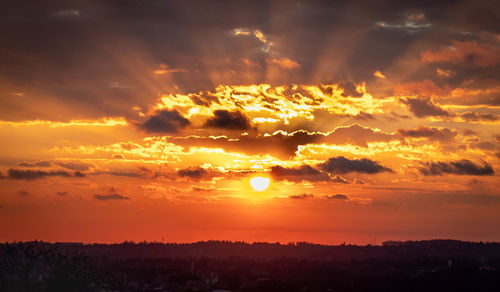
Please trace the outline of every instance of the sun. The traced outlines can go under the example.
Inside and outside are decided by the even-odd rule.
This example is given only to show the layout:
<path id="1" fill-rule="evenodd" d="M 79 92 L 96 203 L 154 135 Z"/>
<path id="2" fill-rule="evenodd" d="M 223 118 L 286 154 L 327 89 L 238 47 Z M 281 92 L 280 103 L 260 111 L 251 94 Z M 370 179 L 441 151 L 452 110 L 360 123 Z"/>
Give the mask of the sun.
<path id="1" fill-rule="evenodd" d="M 270 183 L 270 179 L 266 177 L 263 177 L 257 176 L 250 179 L 250 184 L 252 188 L 256 191 L 263 191 L 267 189 L 269 187 Z"/>

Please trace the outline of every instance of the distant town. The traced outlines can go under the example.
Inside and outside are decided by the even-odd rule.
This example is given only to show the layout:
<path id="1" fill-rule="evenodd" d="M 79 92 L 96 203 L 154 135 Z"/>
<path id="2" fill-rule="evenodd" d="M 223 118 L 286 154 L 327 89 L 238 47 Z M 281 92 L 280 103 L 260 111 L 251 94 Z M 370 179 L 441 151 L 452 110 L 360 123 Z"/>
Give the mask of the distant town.
<path id="1" fill-rule="evenodd" d="M 298 242 L 288 244 L 257 242 L 253 243 L 221 241 L 208 241 L 192 243 L 128 242 L 113 244 L 86 244 L 75 242 L 48 243 L 39 241 L 5 243 L 0 245 L 0 291 L 88 291 L 111 292 L 154 291 L 354 291 L 500 291 L 500 243 L 484 242 L 467 242 L 451 240 L 431 240 L 427 241 L 387 241 L 380 245 L 361 246 L 344 244 L 335 246 Z"/>

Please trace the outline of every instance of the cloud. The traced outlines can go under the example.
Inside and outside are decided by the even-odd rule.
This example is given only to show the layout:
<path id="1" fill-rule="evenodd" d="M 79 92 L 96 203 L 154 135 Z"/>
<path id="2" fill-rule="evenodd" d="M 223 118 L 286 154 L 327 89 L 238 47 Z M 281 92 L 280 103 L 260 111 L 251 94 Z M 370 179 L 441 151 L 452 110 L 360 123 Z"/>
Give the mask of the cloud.
<path id="1" fill-rule="evenodd" d="M 24 98 L 10 101 L 3 100 L 0 109 L 3 117 L 22 119 L 63 119 L 75 114 L 84 118 L 100 116 L 135 116 L 131 106 L 137 105 L 144 108 L 153 103 L 159 93 L 178 87 L 180 91 L 207 89 L 219 84 L 249 84 L 265 80 L 279 84 L 322 82 L 334 74 L 352 76 L 360 80 L 376 70 L 394 67 L 393 64 L 407 64 L 405 57 L 414 53 L 407 50 L 438 41 L 445 43 L 459 34 L 462 39 L 475 39 L 495 38 L 498 31 L 495 3 L 464 2 L 459 5 L 454 1 L 439 3 L 379 1 L 369 4 L 359 1 L 352 6 L 333 1 L 308 1 L 299 5 L 286 5 L 281 16 L 283 25 L 268 25 L 266 19 L 273 8 L 258 4 L 224 0 L 209 5 L 197 0 L 198 9 L 193 9 L 184 1 L 172 2 L 151 1 L 141 6 L 122 4 L 118 1 L 94 1 L 88 5 L 77 1 L 75 6 L 56 9 L 51 4 L 35 5 L 40 3 L 30 0 L 31 5 L 12 2 L 5 5 L 0 27 L 8 52 L 15 52 L 16 62 L 5 63 L 1 75 L 5 92 L 24 92 Z M 231 72 L 233 64 L 218 61 L 226 58 L 233 60 L 245 58 L 263 64 L 272 41 L 272 50 L 279 49 L 287 56 L 300 59 L 300 67 L 286 74 L 268 74 L 262 66 Z M 159 80 L 153 72 L 158 64 L 169 64 L 169 68 L 181 68 L 189 71 L 169 80 Z M 428 23 L 432 23 L 432 33 L 410 34 L 401 35 L 400 29 L 386 29 L 392 27 L 419 28 Z M 50 100 L 64 110 L 55 113 L 39 109 Z M 415 9 L 427 17 L 423 20 L 405 15 L 406 11 Z M 66 17 L 63 22 L 45 17 L 47 12 Z M 413 77 L 414 68 L 405 68 L 409 74 L 390 73 L 405 78 Z M 128 85 L 126 89 L 109 87 L 110 81 Z M 376 22 L 384 22 L 384 29 L 371 29 Z M 85 34 L 86 38 L 74 39 L 75 30 Z M 314 44 L 327 44 L 329 49 L 323 51 Z M 16 33 L 8 28 L 15 27 L 26 33 Z M 153 24 L 159 25 L 161 29 L 150 29 Z M 41 47 L 37 37 L 46 41 Z M 204 44 L 204 50 L 199 50 L 200 44 Z M 279 59 L 281 55 L 268 54 Z M 77 21 L 68 21 L 67 16 Z M 182 13 L 189 10 L 189 15 Z M 116 27 L 121 28 L 117 34 Z"/>
<path id="2" fill-rule="evenodd" d="M 448 70 L 440 68 L 436 68 L 436 74 L 439 76 L 443 78 L 447 78 L 451 77 L 456 74 L 456 73 L 450 70 Z"/>
<path id="3" fill-rule="evenodd" d="M 461 160 L 446 162 L 437 161 L 439 162 L 428 162 L 422 163 L 423 167 L 419 167 L 419 171 L 423 174 L 427 176 L 436 175 L 451 174 L 458 175 L 478 175 L 476 176 L 492 175 L 495 173 L 491 165 L 485 162 L 482 166 L 474 163 L 466 159 Z"/>
<path id="4" fill-rule="evenodd" d="M 190 168 L 182 169 L 178 170 L 177 173 L 180 177 L 187 177 L 193 179 L 200 179 L 209 175 L 209 173 L 206 169 L 199 167 L 193 167 L 195 168 Z"/>
<path id="5" fill-rule="evenodd" d="M 22 162 L 17 164 L 18 166 L 27 167 L 50 167 L 51 165 L 52 164 L 48 161 L 40 161 L 38 162 Z"/>
<path id="6" fill-rule="evenodd" d="M 102 171 L 95 171 L 90 174 L 95 175 L 107 175 L 123 177 L 136 178 L 156 178 L 160 176 L 166 176 L 165 174 L 157 171 L 153 171 L 145 167 L 139 166 L 138 165 L 137 169 L 122 169 L 118 170 Z"/>
<path id="7" fill-rule="evenodd" d="M 184 72 L 182 73 L 188 72 L 187 70 L 183 69 L 179 69 L 169 68 L 169 66 L 165 64 L 161 64 L 158 66 L 161 68 L 156 70 L 155 69 L 154 74 L 160 75 L 174 73 L 179 73 Z"/>
<path id="8" fill-rule="evenodd" d="M 263 153 L 282 158 L 294 157 L 299 145 L 305 145 L 315 143 L 324 143 L 340 145 L 351 144 L 366 147 L 368 142 L 377 142 L 395 140 L 399 139 L 395 135 L 377 131 L 367 127 L 363 127 L 357 124 L 352 125 L 339 127 L 329 133 L 309 132 L 305 130 L 299 130 L 289 133 L 282 131 L 276 131 L 271 135 L 261 136 L 263 135 L 256 136 L 246 135 L 231 139 L 224 137 L 172 137 L 168 139 L 168 142 L 187 147 L 197 146 L 206 147 L 220 147 L 228 151 L 242 152 L 248 154 L 261 154 Z"/>
<path id="9" fill-rule="evenodd" d="M 53 163 L 61 167 L 72 170 L 81 171 L 88 171 L 94 165 L 87 163 L 80 162 L 66 161 L 55 161 Z"/>
<path id="10" fill-rule="evenodd" d="M 105 195 L 95 194 L 93 195 L 94 199 L 102 201 L 111 200 L 130 200 L 130 198 L 116 193 L 112 193 L 114 194 Z"/>
<path id="11" fill-rule="evenodd" d="M 500 76 L 500 72 L 496 73 L 489 72 L 484 78 L 487 78 L 487 80 L 470 79 L 472 76 L 464 76 L 466 83 L 462 86 L 456 87 L 449 96 L 443 96 L 438 98 L 444 103 L 456 105 L 460 105 L 473 106 L 477 105 L 496 106 L 500 105 L 500 85 L 498 81 L 490 80 L 494 76 Z M 467 72 L 471 72 L 472 70 L 463 69 Z"/>
<path id="12" fill-rule="evenodd" d="M 303 193 L 305 194 L 296 195 L 292 195 L 287 198 L 291 199 L 296 200 L 301 200 L 314 198 L 314 195 L 313 194 L 309 194 Z"/>
<path id="13" fill-rule="evenodd" d="M 402 96 L 420 95 L 425 96 L 445 96 L 449 94 L 451 90 L 448 87 L 442 88 L 438 86 L 431 80 L 426 79 L 422 81 L 413 81 L 400 83 L 395 85 L 394 90 L 395 95 Z"/>
<path id="14" fill-rule="evenodd" d="M 150 115 L 144 123 L 137 124 L 138 127 L 143 130 L 150 133 L 176 133 L 183 128 L 187 127 L 191 123 L 187 119 L 182 116 L 177 110 L 158 110 L 151 115 Z"/>
<path id="15" fill-rule="evenodd" d="M 448 143 L 453 142 L 457 134 L 456 130 L 451 130 L 446 128 L 426 127 L 422 126 L 414 129 L 413 130 L 397 129 L 396 134 L 404 138 L 426 138 L 430 140 L 436 140 L 444 143 Z"/>
<path id="16" fill-rule="evenodd" d="M 28 191 L 24 190 L 20 190 L 19 192 L 18 190 L 18 195 L 21 196 L 28 196 L 30 193 Z"/>
<path id="17" fill-rule="evenodd" d="M 377 70 L 378 71 L 375 71 L 373 75 L 378 78 L 382 79 L 386 79 L 386 77 L 381 71 Z"/>
<path id="18" fill-rule="evenodd" d="M 468 112 L 460 115 L 461 118 L 468 122 L 476 122 L 480 121 L 493 122 L 500 120 L 500 116 L 495 114 L 483 114 L 475 112 Z"/>
<path id="19" fill-rule="evenodd" d="M 384 172 L 392 172 L 392 170 L 388 168 L 383 166 L 378 162 L 365 158 L 359 159 L 355 159 L 351 160 L 342 156 L 337 157 L 329 159 L 323 163 L 318 164 L 318 167 L 324 171 L 334 174 L 344 174 L 354 172 L 372 174 Z"/>
<path id="20" fill-rule="evenodd" d="M 401 98 L 400 101 L 409 106 L 409 109 L 416 117 L 421 118 L 429 116 L 453 116 L 449 111 L 444 110 L 437 105 L 432 102 L 430 98 Z"/>
<path id="21" fill-rule="evenodd" d="M 55 176 L 67 177 L 71 177 L 71 174 L 67 172 L 63 171 L 55 171 L 27 170 L 9 169 L 8 172 L 8 177 L 12 179 L 20 180 L 24 179 L 28 180 L 32 180 L 46 177 Z"/>
<path id="22" fill-rule="evenodd" d="M 406 33 L 416 33 L 422 30 L 430 28 L 432 24 L 426 21 L 426 18 L 424 14 L 420 12 L 421 13 L 413 13 L 407 14 L 405 18 L 400 20 L 399 22 L 395 22 L 389 23 L 380 21 L 375 24 L 378 29 L 397 30 L 401 30 Z"/>
<path id="23" fill-rule="evenodd" d="M 343 200 L 347 200 L 349 199 L 346 195 L 342 194 L 334 194 L 336 195 L 331 195 L 327 196 L 327 199 L 334 199 Z"/>
<path id="24" fill-rule="evenodd" d="M 306 131 L 297 131 L 289 134 L 280 131 L 268 136 L 241 136 L 236 139 L 230 139 L 226 137 L 202 137 L 172 138 L 168 140 L 169 142 L 186 147 L 198 146 L 205 147 L 221 147 L 228 151 L 242 152 L 248 154 L 260 154 L 264 153 L 278 157 L 286 158 L 294 156 L 296 151 L 298 150 L 298 145 L 304 145 L 318 141 L 324 137 L 323 135 L 310 133 Z"/>
<path id="25" fill-rule="evenodd" d="M 75 171 L 77 172 L 74 172 L 74 176 L 77 177 L 86 177 L 86 174 L 83 173 L 79 171 Z"/>
<path id="26" fill-rule="evenodd" d="M 273 166 L 271 169 L 271 175 L 274 179 L 281 180 L 286 180 L 295 182 L 306 181 L 316 182 L 323 181 L 329 181 L 330 179 L 328 174 L 320 171 L 308 165 L 302 165 L 296 168 L 287 168 L 280 166 Z"/>
<path id="27" fill-rule="evenodd" d="M 463 134 L 465 136 L 477 136 L 477 132 L 474 131 L 469 129 L 464 129 Z"/>
<path id="28" fill-rule="evenodd" d="M 108 172 L 104 172 L 104 174 L 115 176 L 127 177 L 134 178 L 141 178 L 145 177 L 145 174 L 141 172 L 129 171 L 110 171 Z M 93 174 L 101 174 L 97 172 Z"/>
<path id="29" fill-rule="evenodd" d="M 481 43 L 474 41 L 453 41 L 451 46 L 442 47 L 436 51 L 428 50 L 420 54 L 422 62 L 431 63 L 450 63 L 454 64 L 459 63 L 470 63 L 480 67 L 485 67 L 494 66 L 500 64 L 500 47 L 487 43 Z"/>
<path id="30" fill-rule="evenodd" d="M 250 124 L 249 120 L 245 115 L 238 111 L 232 112 L 225 110 L 214 110 L 214 116 L 206 121 L 205 125 L 209 127 L 226 129 L 233 130 L 245 130 L 250 128 Z"/>
<path id="31" fill-rule="evenodd" d="M 235 28 L 233 29 L 232 30 L 232 34 L 235 36 L 254 36 L 262 45 L 259 49 L 264 53 L 268 54 L 270 50 L 273 43 L 268 40 L 262 31 L 257 29 L 255 30 L 251 30 L 247 28 Z"/>
<path id="32" fill-rule="evenodd" d="M 350 182 L 350 181 L 340 176 L 337 175 L 331 178 L 332 183 L 333 182 L 336 183 L 349 184 Z"/>
<path id="33" fill-rule="evenodd" d="M 193 192 L 211 192 L 216 190 L 215 188 L 211 187 L 196 186 L 192 185 L 193 186 L 190 186 L 189 190 Z"/>
<path id="34" fill-rule="evenodd" d="M 271 65 L 275 65 L 280 67 L 284 69 L 294 69 L 300 67 L 300 64 L 297 62 L 291 59 L 287 58 L 269 58 L 265 60 L 267 61 L 266 62 Z"/>
<path id="35" fill-rule="evenodd" d="M 62 192 L 56 192 L 57 195 L 63 197 L 68 195 L 68 192 L 64 191 Z"/>
<path id="36" fill-rule="evenodd" d="M 339 127 L 325 136 L 320 138 L 319 142 L 336 144 L 340 145 L 345 144 L 352 144 L 361 146 L 366 147 L 368 142 L 384 142 L 396 139 L 395 138 L 394 135 L 374 130 L 368 127 L 364 127 L 357 124 L 352 125 Z"/>
<path id="37" fill-rule="evenodd" d="M 360 112 L 356 115 L 350 117 L 352 117 L 357 120 L 364 120 L 362 121 L 371 120 L 375 120 L 375 116 L 371 114 L 364 112 Z"/>
<path id="38" fill-rule="evenodd" d="M 363 92 L 358 90 L 358 88 L 356 84 L 351 80 L 343 80 L 338 83 L 338 86 L 343 89 L 342 96 L 345 97 L 361 97 L 363 96 Z"/>

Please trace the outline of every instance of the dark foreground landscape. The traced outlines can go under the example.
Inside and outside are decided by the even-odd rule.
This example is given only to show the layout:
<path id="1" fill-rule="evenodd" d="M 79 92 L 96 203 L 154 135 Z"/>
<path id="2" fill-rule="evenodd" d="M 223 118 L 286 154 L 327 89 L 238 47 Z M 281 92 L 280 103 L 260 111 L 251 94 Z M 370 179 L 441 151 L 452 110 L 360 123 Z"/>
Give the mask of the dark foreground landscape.
<path id="1" fill-rule="evenodd" d="M 1 244 L 0 264 L 0 291 L 500 291 L 500 243 L 476 243 L 447 240 L 431 240 L 433 241 L 385 242 L 379 246 L 357 246 L 351 245 L 329 246 L 306 243 L 255 243 L 212 241 L 186 244 L 140 243 L 126 242 L 119 244 L 95 244 L 30 242 Z"/>

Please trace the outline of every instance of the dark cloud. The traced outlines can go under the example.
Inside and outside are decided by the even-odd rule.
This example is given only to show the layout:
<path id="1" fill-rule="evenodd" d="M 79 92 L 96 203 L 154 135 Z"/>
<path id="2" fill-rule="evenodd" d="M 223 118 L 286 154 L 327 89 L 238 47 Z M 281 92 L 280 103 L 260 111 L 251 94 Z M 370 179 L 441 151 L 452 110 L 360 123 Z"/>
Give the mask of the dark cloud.
<path id="1" fill-rule="evenodd" d="M 500 116 L 495 114 L 483 114 L 475 112 L 469 112 L 459 115 L 465 120 L 469 122 L 472 121 L 474 122 L 479 121 L 483 121 L 494 122 L 500 120 Z"/>
<path id="2" fill-rule="evenodd" d="M 200 179 L 209 175 L 209 172 L 203 168 L 199 167 L 194 167 L 196 168 L 189 168 L 178 170 L 177 173 L 180 177 L 187 177 L 193 179 Z"/>
<path id="3" fill-rule="evenodd" d="M 480 149 L 484 151 L 495 151 L 499 149 L 500 149 L 500 145 L 496 143 L 488 141 L 481 141 L 477 138 L 473 138 L 465 141 L 470 148 L 473 149 Z"/>
<path id="4" fill-rule="evenodd" d="M 446 162 L 432 162 L 434 161 L 422 163 L 422 167 L 419 167 L 419 171 L 423 174 L 427 176 L 434 175 L 453 174 L 458 175 L 478 175 L 476 176 L 492 175 L 495 173 L 491 165 L 487 163 L 483 163 L 483 165 L 479 165 L 465 159 L 462 160 Z"/>
<path id="5" fill-rule="evenodd" d="M 80 162 L 68 161 L 54 161 L 53 163 L 61 167 L 72 170 L 79 171 L 88 171 L 93 165 L 89 163 Z"/>
<path id="6" fill-rule="evenodd" d="M 228 151 L 232 151 L 241 152 L 249 154 L 256 154 L 265 153 L 279 157 L 286 158 L 294 156 L 298 148 L 298 145 L 304 145 L 318 141 L 324 137 L 323 135 L 309 133 L 306 131 L 297 131 L 287 135 L 281 132 L 276 133 L 270 136 L 241 136 L 236 139 L 231 139 L 224 137 L 204 137 L 200 138 L 196 137 L 178 138 L 172 138 L 167 141 L 186 147 L 190 147 L 194 145 L 208 147 L 222 147 Z"/>
<path id="7" fill-rule="evenodd" d="M 47 177 L 54 176 L 69 177 L 73 176 L 69 173 L 64 171 L 51 171 L 31 170 L 27 170 L 9 169 L 8 172 L 8 177 L 12 179 L 20 180 L 24 179 L 28 180 L 32 180 Z"/>
<path id="8" fill-rule="evenodd" d="M 332 199 L 347 200 L 349 199 L 346 195 L 342 194 L 334 194 L 336 195 L 331 195 L 327 196 L 327 199 Z"/>
<path id="9" fill-rule="evenodd" d="M 477 136 L 477 133 L 474 131 L 469 129 L 465 129 L 463 132 L 463 135 L 466 136 Z"/>
<path id="10" fill-rule="evenodd" d="M 176 133 L 180 130 L 190 125 L 190 121 L 185 118 L 176 110 L 158 110 L 151 115 L 147 117 L 146 121 L 136 125 L 141 129 L 147 132 L 152 133 Z"/>
<path id="11" fill-rule="evenodd" d="M 206 121 L 205 126 L 216 128 L 226 129 L 231 130 L 246 130 L 250 128 L 250 124 L 249 120 L 245 115 L 238 111 L 231 112 L 224 110 L 214 110 L 214 116 Z"/>
<path id="12" fill-rule="evenodd" d="M 450 46 L 450 39 L 461 39 L 465 46 L 489 33 L 498 34 L 498 13 L 495 1 L 403 1 L 387 0 L 370 3 L 358 0 L 347 5 L 342 1 L 303 1 L 299 3 L 284 1 L 272 5 L 267 1 L 232 1 L 226 0 L 208 3 L 204 1 L 149 1 L 140 5 L 131 0 L 87 1 L 72 1 L 64 5 L 56 1 L 38 1 L 28 0 L 21 3 L 14 1 L 5 4 L 0 15 L 0 33 L 3 38 L 0 77 L 3 92 L 24 92 L 25 97 L 21 99 L 1 98 L 0 111 L 1 119 L 65 119 L 71 112 L 77 118 L 111 116 L 135 116 L 131 104 L 144 108 L 155 102 L 159 94 L 177 87 L 182 92 L 196 92 L 200 89 L 237 82 L 245 84 L 267 81 L 281 84 L 298 83 L 317 83 L 343 75 L 352 76 L 352 80 L 367 80 L 374 71 L 392 67 L 406 55 L 418 58 L 421 52 L 429 51 L 439 53 Z M 229 32 L 238 27 L 260 30 L 274 44 L 267 53 L 261 49 L 264 44 L 255 37 L 236 37 Z M 270 58 L 296 60 L 301 66 L 292 71 L 271 73 L 265 60 Z M 186 73 L 173 73 L 155 76 L 153 70 L 161 63 L 168 64 L 169 68 L 184 68 Z M 55 113 L 40 109 L 42 104 L 53 100 L 72 110 Z M 473 53 L 472 64 L 482 64 L 483 54 L 476 49 Z M 276 11 L 280 11 L 280 25 L 273 24 L 268 17 Z M 248 59 L 253 66 L 243 65 L 240 59 Z M 422 15 L 422 19 L 413 17 L 414 11 Z M 486 47 L 487 52 L 495 53 L 497 49 Z M 425 24 L 433 24 L 424 30 L 420 29 Z M 411 51 L 413 47 L 421 48 L 418 52 Z M 465 51 L 465 63 L 470 54 Z M 436 42 L 440 45 L 428 46 Z"/>
<path id="13" fill-rule="evenodd" d="M 453 142 L 458 133 L 454 130 L 451 130 L 446 128 L 426 127 L 418 127 L 411 130 L 399 129 L 395 132 L 400 136 L 404 138 L 426 138 L 430 140 L 436 140 L 445 143 Z"/>
<path id="14" fill-rule="evenodd" d="M 18 166 L 27 167 L 50 167 L 51 165 L 52 164 L 48 161 L 40 161 L 38 162 L 22 162 L 17 164 Z"/>
<path id="15" fill-rule="evenodd" d="M 49 167 L 53 165 L 53 164 L 67 169 L 79 171 L 88 171 L 93 165 L 88 163 L 69 161 L 55 161 L 51 163 L 52 162 L 46 161 L 40 161 L 36 162 L 24 162 L 18 163 L 18 166 L 27 167 Z"/>
<path id="16" fill-rule="evenodd" d="M 331 178 L 331 180 L 332 182 L 337 183 L 349 184 L 351 182 L 346 179 L 340 176 L 337 175 Z"/>
<path id="17" fill-rule="evenodd" d="M 432 102 L 429 98 L 402 98 L 400 101 L 409 106 L 409 110 L 417 117 L 421 118 L 429 116 L 453 116 L 449 111 L 444 110 L 437 105 Z"/>
<path id="18" fill-rule="evenodd" d="M 68 192 L 64 191 L 62 192 L 56 192 L 57 195 L 63 197 L 68 195 Z"/>
<path id="19" fill-rule="evenodd" d="M 194 192 L 211 192 L 215 190 L 216 189 L 211 187 L 195 186 L 191 186 L 189 189 Z"/>
<path id="20" fill-rule="evenodd" d="M 130 200 L 130 198 L 116 193 L 112 193 L 114 194 L 105 195 L 95 194 L 93 195 L 94 199 L 102 201 L 111 200 Z"/>
<path id="21" fill-rule="evenodd" d="M 145 174 L 141 172 L 129 171 L 110 171 L 105 174 L 116 176 L 119 176 L 135 178 L 140 178 L 145 177 Z"/>
<path id="22" fill-rule="evenodd" d="M 275 166 L 271 168 L 271 175 L 274 179 L 279 180 L 286 180 L 296 182 L 306 181 L 313 182 L 329 181 L 335 183 L 349 184 L 353 183 L 357 183 L 359 181 L 351 181 L 343 177 L 337 175 L 330 177 L 331 176 L 327 173 L 314 168 L 308 165 L 302 165 L 295 168 L 287 168 L 279 166 Z"/>
<path id="23" fill-rule="evenodd" d="M 280 131 L 268 136 L 250 136 L 252 135 L 241 136 L 236 139 L 230 139 L 226 137 L 189 137 L 185 138 L 179 137 L 167 139 L 169 142 L 186 147 L 190 147 L 194 145 L 206 147 L 221 147 L 229 151 L 242 152 L 248 154 L 257 154 L 266 153 L 281 158 L 288 158 L 293 157 L 298 149 L 298 145 L 305 145 L 315 143 L 326 143 L 339 145 L 350 144 L 368 147 L 367 143 L 372 142 L 396 140 L 399 139 L 395 135 L 373 130 L 373 129 L 355 124 L 350 126 L 340 127 L 328 134 L 312 133 L 304 130 L 300 130 L 287 134 Z"/>
<path id="24" fill-rule="evenodd" d="M 106 171 L 96 171 L 88 174 L 95 175 L 107 175 L 123 177 L 136 178 L 156 178 L 160 176 L 165 176 L 165 174 L 157 171 L 153 171 L 145 167 L 137 167 L 137 169 L 114 170 Z"/>
<path id="25" fill-rule="evenodd" d="M 287 198 L 291 199 L 296 200 L 301 200 L 314 198 L 314 195 L 313 194 L 309 194 L 303 193 L 305 194 L 293 195 L 292 195 Z"/>
<path id="26" fill-rule="evenodd" d="M 361 112 L 358 114 L 353 116 L 354 119 L 359 120 L 364 120 L 362 121 L 371 120 L 375 120 L 375 116 L 371 114 L 365 113 L 367 112 Z"/>
<path id="27" fill-rule="evenodd" d="M 86 174 L 83 173 L 79 171 L 75 171 L 77 172 L 74 172 L 74 176 L 77 177 L 86 177 Z"/>
<path id="28" fill-rule="evenodd" d="M 359 159 L 355 159 L 351 160 L 342 156 L 337 156 L 339 157 L 329 159 L 323 163 L 317 165 L 319 168 L 327 172 L 334 174 L 344 174 L 353 172 L 373 174 L 383 172 L 392 172 L 392 170 L 388 168 L 383 166 L 378 162 L 365 158 Z"/>
<path id="29" fill-rule="evenodd" d="M 344 81 L 340 81 L 338 85 L 339 85 L 339 87 L 343 89 L 342 96 L 347 97 L 362 97 L 364 93 L 357 90 L 357 85 L 351 80 L 346 80 Z"/>
<path id="30" fill-rule="evenodd" d="M 281 180 L 285 180 L 297 182 L 304 181 L 318 182 L 321 181 L 329 181 L 330 179 L 329 175 L 314 168 L 308 165 L 302 165 L 296 168 L 287 168 L 279 166 L 273 166 L 270 172 L 274 179 Z"/>
<path id="31" fill-rule="evenodd" d="M 21 196 L 28 196 L 30 193 L 28 191 L 24 190 L 20 190 L 19 192 L 18 190 L 18 195 Z"/>

